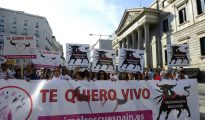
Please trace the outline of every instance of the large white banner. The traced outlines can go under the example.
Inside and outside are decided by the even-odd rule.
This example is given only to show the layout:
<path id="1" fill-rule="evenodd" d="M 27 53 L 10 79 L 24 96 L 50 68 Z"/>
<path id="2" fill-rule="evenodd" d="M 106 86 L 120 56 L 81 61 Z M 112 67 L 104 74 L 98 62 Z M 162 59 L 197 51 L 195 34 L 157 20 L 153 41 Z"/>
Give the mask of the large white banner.
<path id="1" fill-rule="evenodd" d="M 116 70 L 116 60 L 115 51 L 113 50 L 98 49 L 94 49 L 93 52 L 92 70 L 92 71 L 96 72 L 100 70 L 107 71 L 107 72 L 111 72 Z"/>
<path id="2" fill-rule="evenodd" d="M 36 80 L 28 82 L 21 80 L 0 80 L 0 119 L 3 120 L 69 120 L 139 120 L 186 120 L 199 120 L 199 108 L 197 86 L 197 79 L 174 81 L 176 80 L 156 81 L 118 81 L 114 82 L 110 81 L 99 81 L 91 82 L 84 81 L 64 80 L 56 79 L 51 81 L 41 80 Z"/>
<path id="3" fill-rule="evenodd" d="M 66 61 L 68 66 L 89 66 L 90 64 L 90 55 L 89 51 L 90 49 L 90 45 L 88 44 L 68 44 L 67 42 L 66 47 Z"/>
<path id="4" fill-rule="evenodd" d="M 61 57 L 60 59 L 61 55 L 60 52 L 51 51 L 37 50 L 36 51 L 37 59 L 34 59 L 33 62 L 34 63 L 36 67 L 49 67 L 47 68 L 59 66 L 61 63 Z"/>
<path id="5" fill-rule="evenodd" d="M 138 71 L 143 72 L 144 64 L 144 52 L 143 50 L 131 49 L 122 48 L 119 50 L 119 54 L 117 55 L 119 55 L 118 59 L 119 59 L 118 71 L 122 72 L 125 71 L 136 72 Z"/>
<path id="6" fill-rule="evenodd" d="M 190 59 L 189 48 L 188 44 L 168 44 L 167 47 L 167 53 L 168 65 L 171 66 L 189 66 L 190 62 Z"/>
<path id="7" fill-rule="evenodd" d="M 4 49 L 3 53 L 6 59 L 35 59 L 36 57 L 36 41 L 35 37 L 31 36 L 5 36 L 4 39 Z"/>

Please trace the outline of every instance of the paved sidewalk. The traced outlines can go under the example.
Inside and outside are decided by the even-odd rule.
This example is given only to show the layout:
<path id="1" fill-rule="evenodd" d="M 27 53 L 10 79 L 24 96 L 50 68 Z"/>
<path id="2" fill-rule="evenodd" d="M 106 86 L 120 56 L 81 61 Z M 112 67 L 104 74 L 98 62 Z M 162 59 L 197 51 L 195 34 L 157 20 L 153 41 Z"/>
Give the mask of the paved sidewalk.
<path id="1" fill-rule="evenodd" d="M 203 83 L 204 84 L 199 84 L 198 86 L 199 98 L 200 112 L 200 120 L 205 120 L 205 84 Z"/>

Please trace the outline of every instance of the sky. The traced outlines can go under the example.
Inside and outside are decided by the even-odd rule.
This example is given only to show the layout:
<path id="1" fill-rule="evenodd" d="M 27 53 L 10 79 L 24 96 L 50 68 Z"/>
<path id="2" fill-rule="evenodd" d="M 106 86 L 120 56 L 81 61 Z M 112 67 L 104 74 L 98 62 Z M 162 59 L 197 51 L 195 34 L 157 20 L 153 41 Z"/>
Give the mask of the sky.
<path id="1" fill-rule="evenodd" d="M 41 16 L 46 17 L 52 30 L 54 36 L 56 36 L 56 40 L 60 42 L 63 46 L 65 51 L 66 42 L 67 43 L 88 44 L 93 45 L 99 38 L 99 36 L 89 36 L 89 34 L 94 34 L 109 35 L 113 34 L 116 29 L 117 29 L 123 15 L 125 9 L 144 7 L 150 6 L 155 0 L 0 0 L 0 7 L 9 9 L 14 10 L 23 11 L 26 13 L 28 13 Z M 108 37 L 103 37 L 101 38 L 105 39 Z"/>

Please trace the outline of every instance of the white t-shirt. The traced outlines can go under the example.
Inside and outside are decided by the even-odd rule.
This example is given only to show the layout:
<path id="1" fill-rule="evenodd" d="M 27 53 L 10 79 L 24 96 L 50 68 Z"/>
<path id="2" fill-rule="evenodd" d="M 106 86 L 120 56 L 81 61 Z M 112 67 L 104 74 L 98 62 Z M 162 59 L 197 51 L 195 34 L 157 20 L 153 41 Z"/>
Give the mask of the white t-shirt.
<path id="1" fill-rule="evenodd" d="M 71 80 L 72 78 L 68 75 L 63 75 L 65 76 L 61 75 L 61 79 L 64 80 Z"/>

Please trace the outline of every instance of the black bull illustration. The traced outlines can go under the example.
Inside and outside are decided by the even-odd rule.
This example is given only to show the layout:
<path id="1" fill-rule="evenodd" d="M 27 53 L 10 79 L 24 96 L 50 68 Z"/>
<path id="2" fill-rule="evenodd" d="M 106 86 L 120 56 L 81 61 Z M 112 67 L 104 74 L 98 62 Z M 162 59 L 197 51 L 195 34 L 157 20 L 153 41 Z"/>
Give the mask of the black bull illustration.
<path id="1" fill-rule="evenodd" d="M 135 66 L 133 68 L 134 70 L 137 65 L 140 67 L 140 71 L 142 68 L 140 59 L 141 60 L 142 59 L 144 54 L 142 53 L 141 53 L 138 55 L 142 57 L 138 58 L 136 57 L 132 54 L 136 52 L 128 50 L 123 50 L 126 52 L 122 52 L 126 55 L 124 56 L 120 56 L 123 57 L 124 60 L 123 61 L 120 67 L 121 68 L 124 66 L 122 65 L 126 65 L 125 69 L 130 65 L 132 64 L 133 65 Z"/>
<path id="2" fill-rule="evenodd" d="M 81 102 L 87 102 L 88 104 L 89 109 L 92 114 L 93 112 L 91 108 L 90 101 L 90 100 L 92 96 L 87 95 L 83 94 L 80 93 L 80 90 L 81 86 L 79 86 L 74 89 L 74 94 L 78 101 Z M 119 106 L 119 105 L 123 105 L 127 103 L 128 100 L 126 99 L 122 99 L 116 98 L 116 105 L 112 112 L 115 112 Z M 101 102 L 103 108 L 104 104 L 108 101 L 106 100 L 106 101 L 103 102 L 102 100 Z"/>
<path id="3" fill-rule="evenodd" d="M 102 66 L 105 65 L 107 66 L 106 70 L 107 68 L 108 70 L 109 66 L 112 66 L 114 71 L 114 66 L 113 59 L 115 54 L 111 54 L 112 58 L 107 57 L 106 54 L 108 52 L 102 51 L 97 51 L 96 49 L 97 53 L 98 56 L 94 57 L 97 61 L 95 67 L 94 68 L 95 70 L 98 65 L 101 66 L 99 68 L 100 70 Z"/>
<path id="4" fill-rule="evenodd" d="M 181 46 L 173 46 L 171 47 L 172 51 L 170 52 L 171 54 L 171 59 L 169 64 L 172 64 L 170 63 L 174 60 L 175 61 L 174 64 L 176 64 L 177 60 L 180 59 L 182 60 L 181 63 L 182 64 L 185 58 L 185 61 L 186 59 L 189 65 L 189 60 L 187 56 L 188 48 L 189 47 L 185 47 L 185 50 L 187 50 L 187 52 L 183 52 L 179 50 L 179 47 Z"/>
<path id="5" fill-rule="evenodd" d="M 158 85 L 157 83 L 157 87 L 161 88 L 160 89 L 160 90 L 155 89 L 159 92 L 163 94 L 161 95 L 160 95 L 154 98 L 155 99 L 161 98 L 159 99 L 157 105 L 161 100 L 161 105 L 159 109 L 159 113 L 157 119 L 158 120 L 160 119 L 160 114 L 161 116 L 162 112 L 167 112 L 165 119 L 167 120 L 170 112 L 173 110 L 178 110 L 179 112 L 177 116 L 179 118 L 180 115 L 183 109 L 187 110 L 188 114 L 188 117 L 191 117 L 191 115 L 187 102 L 187 98 L 190 94 L 191 93 L 187 90 L 192 86 L 188 85 L 190 86 L 185 86 L 184 89 L 188 94 L 189 95 L 179 95 L 172 90 L 177 84 L 173 85 L 163 84 L 165 85 Z"/>
<path id="6" fill-rule="evenodd" d="M 68 45 L 71 47 L 69 49 L 72 51 L 69 51 L 71 56 L 69 61 L 67 62 L 70 63 L 72 59 L 73 61 L 74 59 L 73 63 L 74 65 L 77 59 L 81 59 L 81 63 L 84 62 L 82 61 L 86 59 L 88 62 L 89 64 L 89 60 L 87 54 L 89 52 L 84 52 L 79 49 L 79 47 L 80 47 L 82 46 L 74 45 Z M 88 47 L 84 48 L 87 50 L 90 48 Z"/>

